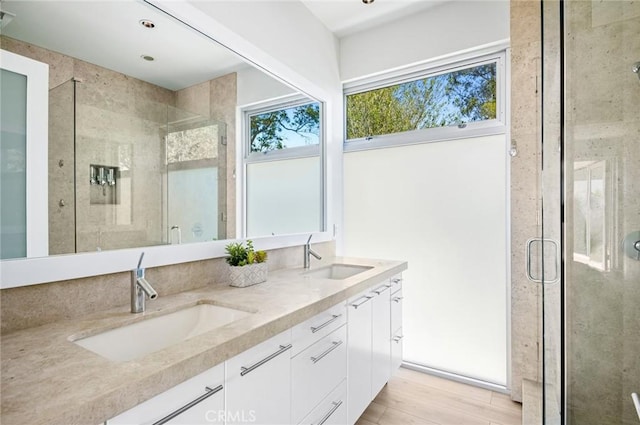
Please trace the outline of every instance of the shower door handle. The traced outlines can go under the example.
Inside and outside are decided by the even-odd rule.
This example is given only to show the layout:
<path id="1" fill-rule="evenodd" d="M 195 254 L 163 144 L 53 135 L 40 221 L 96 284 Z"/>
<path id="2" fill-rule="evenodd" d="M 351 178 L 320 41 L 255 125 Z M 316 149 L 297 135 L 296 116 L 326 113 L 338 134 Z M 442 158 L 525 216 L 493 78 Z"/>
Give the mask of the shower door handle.
<path id="1" fill-rule="evenodd" d="M 526 244 L 526 272 L 527 278 L 531 281 L 538 283 L 552 284 L 558 282 L 560 278 L 559 271 L 559 249 L 558 242 L 552 239 L 536 238 L 530 238 Z M 542 267 L 543 275 L 539 278 L 532 275 L 532 245 L 535 243 L 542 243 L 540 244 L 548 243 L 552 245 L 554 249 L 553 255 L 554 263 L 553 269 L 554 271 L 553 279 L 545 279 L 544 276 L 546 268 Z M 545 257 L 543 254 L 542 263 L 544 265 Z"/>

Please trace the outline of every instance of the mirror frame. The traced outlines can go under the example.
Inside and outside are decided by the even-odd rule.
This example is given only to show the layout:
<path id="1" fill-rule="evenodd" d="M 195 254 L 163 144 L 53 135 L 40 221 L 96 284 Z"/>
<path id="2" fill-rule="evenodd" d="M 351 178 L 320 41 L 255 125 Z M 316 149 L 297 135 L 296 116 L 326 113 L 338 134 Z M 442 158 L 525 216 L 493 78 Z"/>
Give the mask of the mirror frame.
<path id="1" fill-rule="evenodd" d="M 333 124 L 341 119 L 341 88 L 337 87 L 335 91 L 326 90 L 293 70 L 280 61 L 254 45 L 213 18 L 187 3 L 168 0 L 142 0 L 148 4 L 171 15 L 209 38 L 234 52 L 251 64 L 277 80 L 321 102 L 325 111 L 322 131 L 324 135 L 321 152 L 324 195 L 323 212 L 325 232 L 313 232 L 314 243 L 332 241 L 336 235 L 339 206 L 333 199 L 339 199 L 338 186 L 342 167 L 339 161 L 342 149 L 341 143 L 331 144 L 329 138 L 340 137 L 341 129 Z M 225 246 L 238 238 L 226 240 L 179 245 L 168 245 L 50 256 L 7 260 L 0 261 L 0 289 L 10 288 L 129 271 L 135 268 L 141 252 L 145 252 L 144 267 L 155 267 L 216 258 L 225 257 Z M 252 238 L 257 249 L 268 250 L 303 245 L 310 233 L 298 234 Z M 238 193 L 243 191 L 241 179 L 237 179 Z M 239 196 L 236 207 L 241 207 L 242 200 Z M 236 123 L 241 126 L 241 119 Z M 332 227 L 332 232 L 326 231 Z"/>

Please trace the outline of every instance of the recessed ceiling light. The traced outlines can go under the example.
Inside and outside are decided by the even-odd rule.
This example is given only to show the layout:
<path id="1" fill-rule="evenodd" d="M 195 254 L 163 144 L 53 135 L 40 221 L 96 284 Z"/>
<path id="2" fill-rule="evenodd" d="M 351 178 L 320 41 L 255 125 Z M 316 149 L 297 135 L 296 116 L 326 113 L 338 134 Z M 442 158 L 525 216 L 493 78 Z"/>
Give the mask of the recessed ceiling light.
<path id="1" fill-rule="evenodd" d="M 141 55 L 141 57 L 143 60 L 151 62 L 155 60 L 155 58 L 149 55 Z"/>
<path id="2" fill-rule="evenodd" d="M 155 25 L 152 20 L 143 19 L 139 21 L 140 24 L 146 28 L 151 29 L 155 28 Z"/>
<path id="3" fill-rule="evenodd" d="M 365 4 L 370 4 L 374 2 L 374 0 L 363 0 L 361 1 Z"/>

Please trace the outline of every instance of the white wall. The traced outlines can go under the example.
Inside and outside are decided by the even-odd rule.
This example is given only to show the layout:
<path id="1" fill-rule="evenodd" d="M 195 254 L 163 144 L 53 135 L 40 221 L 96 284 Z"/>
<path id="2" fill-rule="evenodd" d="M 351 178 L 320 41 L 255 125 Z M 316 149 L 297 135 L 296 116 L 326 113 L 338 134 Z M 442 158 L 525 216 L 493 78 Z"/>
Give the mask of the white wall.
<path id="1" fill-rule="evenodd" d="M 267 74 L 253 67 L 247 67 L 237 71 L 237 105 L 240 107 L 254 103 L 280 97 L 291 94 L 297 91 Z"/>
<path id="2" fill-rule="evenodd" d="M 508 39 L 509 35 L 509 2 L 504 0 L 480 1 L 449 1 L 403 19 L 344 37 L 340 41 L 340 72 L 342 80 L 346 81 L 397 68 Z"/>
<path id="3" fill-rule="evenodd" d="M 345 255 L 406 260 L 410 264 L 403 283 L 404 298 L 403 327 L 404 336 L 404 360 L 503 385 L 507 385 L 507 194 L 508 190 L 506 140 L 504 135 L 466 139 L 346 153 L 344 158 L 345 188 Z"/>

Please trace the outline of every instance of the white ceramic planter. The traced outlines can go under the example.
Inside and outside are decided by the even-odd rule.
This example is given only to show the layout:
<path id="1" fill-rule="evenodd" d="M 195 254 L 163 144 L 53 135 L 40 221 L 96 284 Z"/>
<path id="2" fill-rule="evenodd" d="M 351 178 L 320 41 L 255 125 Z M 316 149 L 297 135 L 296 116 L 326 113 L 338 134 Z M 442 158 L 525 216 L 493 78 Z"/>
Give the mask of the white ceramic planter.
<path id="1" fill-rule="evenodd" d="M 229 281 L 231 286 L 238 287 L 245 287 L 264 282 L 267 280 L 268 267 L 266 262 L 261 263 L 256 263 L 243 266 L 229 266 Z"/>

